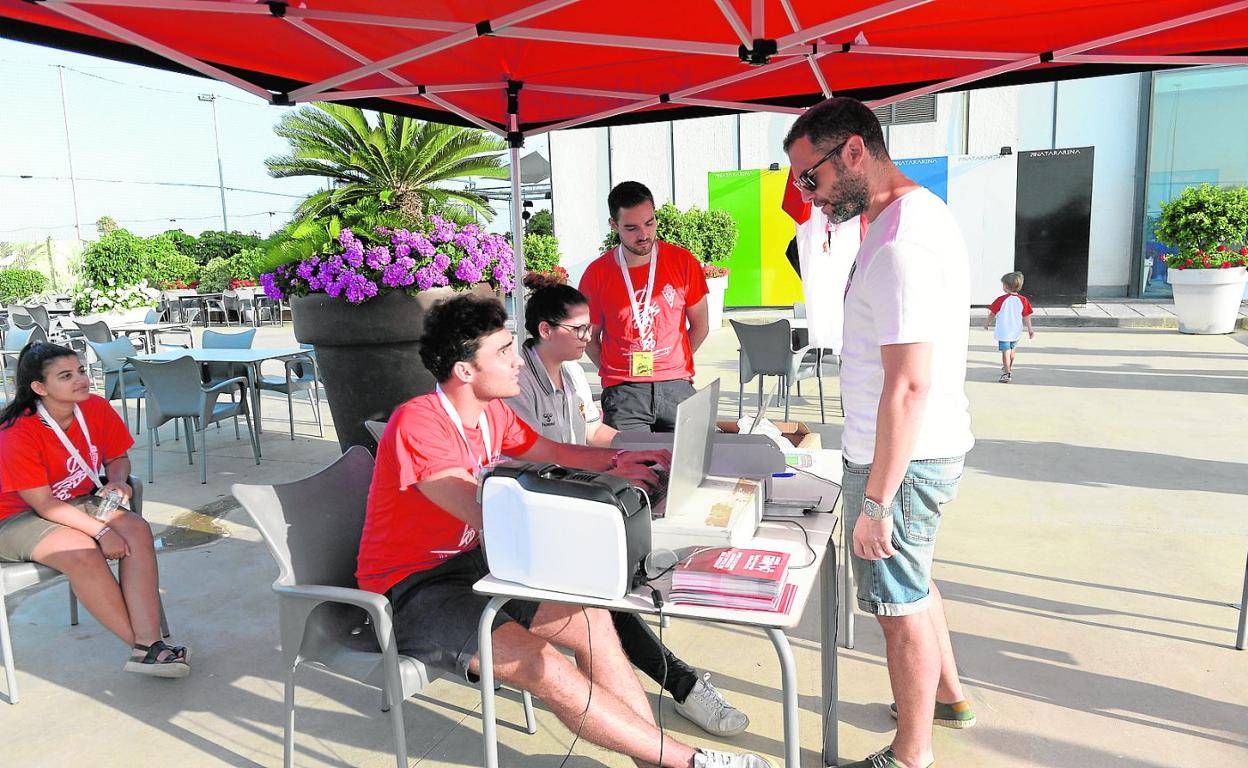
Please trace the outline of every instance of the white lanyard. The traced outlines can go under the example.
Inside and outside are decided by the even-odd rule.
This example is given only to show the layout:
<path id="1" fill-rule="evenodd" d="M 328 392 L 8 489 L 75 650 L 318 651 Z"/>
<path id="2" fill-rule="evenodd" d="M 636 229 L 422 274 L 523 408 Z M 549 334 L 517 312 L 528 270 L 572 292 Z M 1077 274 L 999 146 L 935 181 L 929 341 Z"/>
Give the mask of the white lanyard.
<path id="1" fill-rule="evenodd" d="M 477 464 L 476 468 L 479 469 L 493 462 L 491 436 L 485 410 L 479 415 L 478 427 L 481 432 L 486 453 L 484 462 L 482 462 L 469 442 L 461 419 L 458 413 L 443 391 L 439 384 L 435 388 L 443 408 L 457 429 L 469 454 L 473 456 Z"/>
<path id="2" fill-rule="evenodd" d="M 657 243 L 651 247 L 648 278 L 641 305 L 638 304 L 624 254 L 623 245 L 617 247 L 617 260 L 627 291 L 636 328 L 639 336 L 645 336 L 650 323 L 649 310 L 655 281 L 657 261 Z"/>
<path id="3" fill-rule="evenodd" d="M 90 466 L 71 442 L 65 432 L 50 414 L 41 400 L 37 405 L 37 410 L 40 416 L 58 438 L 62 445 L 97 488 L 102 488 L 98 478 L 100 468 Z M 74 408 L 74 415 L 89 447 L 92 445 L 90 434 L 86 421 L 79 407 L 75 403 Z"/>

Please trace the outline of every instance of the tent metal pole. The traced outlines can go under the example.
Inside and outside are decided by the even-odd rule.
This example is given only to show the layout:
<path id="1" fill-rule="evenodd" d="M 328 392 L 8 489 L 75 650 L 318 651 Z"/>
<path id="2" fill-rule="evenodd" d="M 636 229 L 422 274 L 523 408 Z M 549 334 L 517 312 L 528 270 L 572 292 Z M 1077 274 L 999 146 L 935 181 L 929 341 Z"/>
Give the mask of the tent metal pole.
<path id="1" fill-rule="evenodd" d="M 520 155 L 520 143 L 513 140 L 509 149 L 511 168 L 511 211 L 515 273 L 515 286 L 513 290 L 515 334 L 517 344 L 521 344 L 524 333 L 524 295 L 523 278 L 525 273 L 523 240 L 524 236 L 522 213 L 523 207 L 521 188 Z"/>

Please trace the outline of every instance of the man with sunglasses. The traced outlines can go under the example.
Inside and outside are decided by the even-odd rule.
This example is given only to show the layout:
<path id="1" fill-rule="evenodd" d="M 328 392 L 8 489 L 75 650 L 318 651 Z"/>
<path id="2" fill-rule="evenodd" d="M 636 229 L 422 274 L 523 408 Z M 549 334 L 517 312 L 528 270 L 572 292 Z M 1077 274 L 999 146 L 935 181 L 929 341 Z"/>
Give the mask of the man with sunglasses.
<path id="1" fill-rule="evenodd" d="M 926 768 L 933 764 L 932 725 L 967 728 L 976 722 L 960 684 L 940 593 L 930 575 L 943 505 L 955 498 L 965 454 L 973 445 L 965 383 L 969 322 L 969 259 L 958 225 L 942 200 L 902 174 L 890 160 L 878 120 L 869 108 L 855 100 L 838 96 L 809 109 L 794 123 L 784 142 L 798 189 L 836 224 L 862 214 L 870 225 L 856 256 L 844 295 L 844 337 L 840 378 L 845 419 L 842 443 L 844 508 L 860 609 L 876 615 L 885 635 L 887 665 L 899 724 L 892 744 L 848 768 Z"/>
<path id="2" fill-rule="evenodd" d="M 647 187 L 632 180 L 615 185 L 608 197 L 611 229 L 618 234 L 620 243 L 590 264 L 583 276 L 579 288 L 589 301 L 592 328 L 586 353 L 597 364 L 604 389 L 602 403 L 605 424 L 619 431 L 673 432 L 677 405 L 693 394 L 694 354 L 709 332 L 706 283 L 700 263 L 686 249 L 658 240 L 654 198 Z"/>

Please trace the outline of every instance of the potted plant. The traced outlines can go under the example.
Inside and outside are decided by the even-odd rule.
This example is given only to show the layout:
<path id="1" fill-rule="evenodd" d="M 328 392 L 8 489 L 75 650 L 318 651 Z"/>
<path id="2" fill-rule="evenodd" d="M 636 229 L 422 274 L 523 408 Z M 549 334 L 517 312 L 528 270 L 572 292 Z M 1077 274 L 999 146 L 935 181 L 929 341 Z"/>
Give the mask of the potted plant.
<path id="1" fill-rule="evenodd" d="M 513 290 L 513 249 L 502 235 L 485 233 L 475 224 L 460 225 L 432 214 L 421 231 L 377 225 L 372 228 L 341 226 L 336 218 L 324 226 L 325 239 L 309 249 L 313 237 L 287 243 L 288 249 L 303 249 L 303 254 L 260 275 L 260 283 L 269 299 L 291 302 L 296 339 L 315 347 L 319 369 L 342 449 L 357 444 L 376 447 L 362 424 L 366 420 L 386 420 L 395 407 L 415 395 L 431 391 L 436 383 L 420 361 L 418 346 L 428 308 L 458 291 L 472 290 L 486 295 Z"/>
<path id="2" fill-rule="evenodd" d="M 1166 279 L 1172 284 L 1180 333 L 1217 334 L 1233 332 L 1248 278 L 1248 246 L 1248 189 L 1241 187 L 1221 188 L 1205 184 L 1185 189 L 1177 198 L 1163 204 L 1156 230 L 1157 239 L 1178 251 L 1165 257 L 1169 270 Z"/>

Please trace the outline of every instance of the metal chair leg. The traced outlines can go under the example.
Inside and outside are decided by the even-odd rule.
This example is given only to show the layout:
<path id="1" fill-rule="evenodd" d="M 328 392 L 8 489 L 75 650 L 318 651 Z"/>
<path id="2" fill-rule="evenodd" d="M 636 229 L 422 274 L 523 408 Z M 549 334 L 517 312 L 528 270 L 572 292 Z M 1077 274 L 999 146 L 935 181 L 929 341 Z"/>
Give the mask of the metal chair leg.
<path id="1" fill-rule="evenodd" d="M 0 652 L 3 656 L 7 688 L 8 700 L 11 705 L 17 704 L 19 699 L 18 684 L 8 623 L 8 618 L 4 595 L 0 592 Z"/>
<path id="2" fill-rule="evenodd" d="M 1239 622 L 1235 649 L 1244 650 L 1246 645 L 1246 639 L 1248 639 L 1248 561 L 1246 561 L 1243 591 L 1239 608 Z"/>

